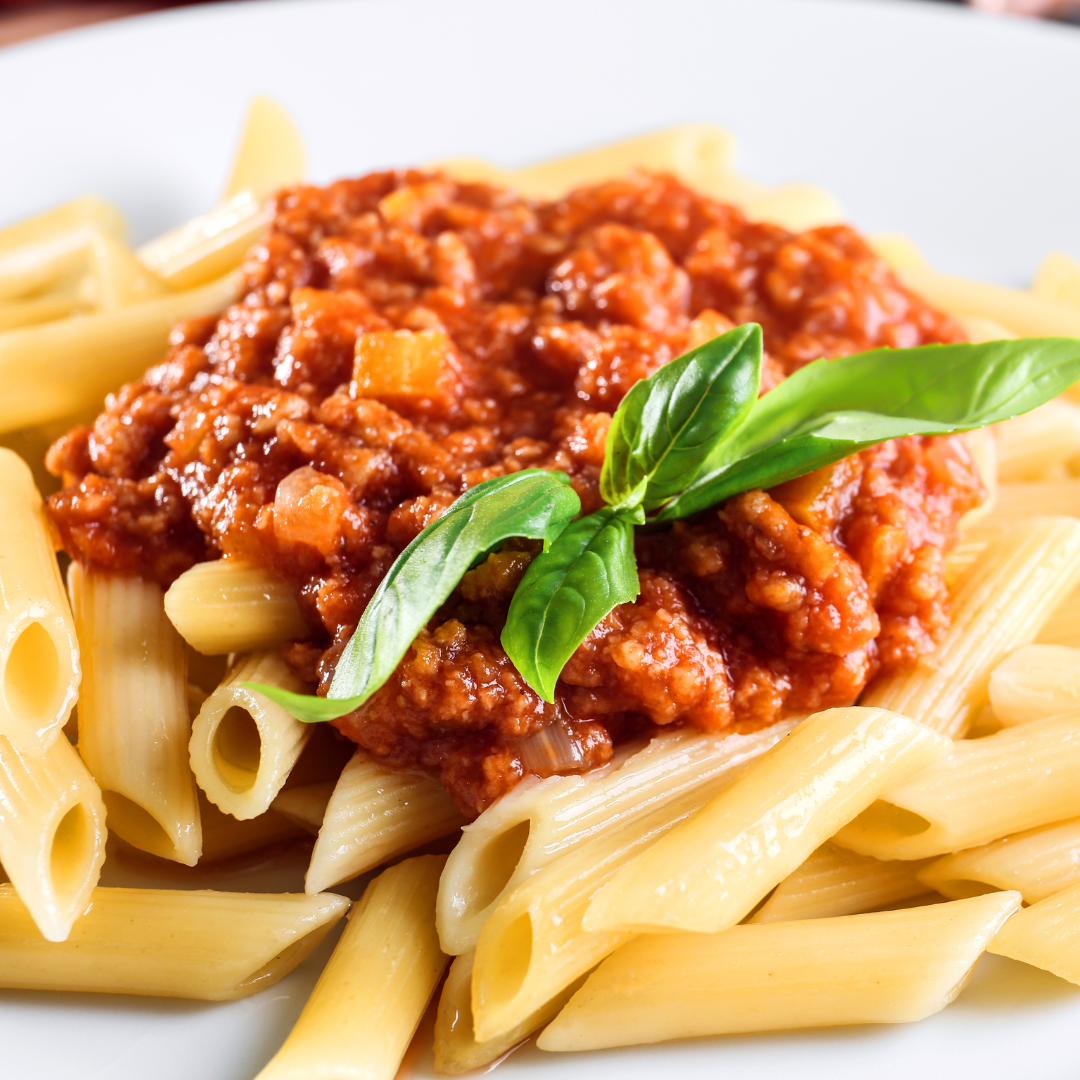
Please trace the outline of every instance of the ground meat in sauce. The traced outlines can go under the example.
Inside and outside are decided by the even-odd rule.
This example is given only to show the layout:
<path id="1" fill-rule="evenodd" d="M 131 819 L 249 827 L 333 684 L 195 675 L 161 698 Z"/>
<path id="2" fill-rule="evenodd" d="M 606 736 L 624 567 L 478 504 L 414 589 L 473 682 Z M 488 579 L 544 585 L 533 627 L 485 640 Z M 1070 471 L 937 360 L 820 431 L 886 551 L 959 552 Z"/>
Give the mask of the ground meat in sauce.
<path id="1" fill-rule="evenodd" d="M 463 491 L 487 478 L 533 465 L 566 470 L 588 511 L 598 506 L 598 479 L 610 415 L 631 385 L 680 353 L 740 322 L 760 322 L 766 341 L 765 390 L 805 363 L 871 348 L 962 340 L 958 327 L 903 288 L 855 231 L 839 225 L 794 234 L 696 194 L 668 176 L 636 174 L 541 204 L 501 190 L 418 172 L 387 172 L 279 194 L 269 235 L 246 260 L 244 297 L 222 316 L 180 324 L 164 361 L 114 396 L 91 428 L 76 428 L 51 450 L 50 465 L 68 485 L 49 504 L 67 552 L 91 566 L 168 583 L 193 563 L 224 554 L 253 560 L 295 581 L 312 635 L 284 649 L 295 670 L 324 687 L 372 592 L 400 550 Z M 932 648 L 948 624 L 942 562 L 959 518 L 982 494 L 971 460 L 958 439 L 907 438 L 890 442 L 769 492 L 751 491 L 662 532 L 638 537 L 641 597 L 614 610 L 570 658 L 554 706 L 541 701 L 518 676 L 497 641 L 509 598 L 533 551 L 528 543 L 512 544 L 472 572 L 366 707 L 337 722 L 343 732 L 386 763 L 439 776 L 463 810 L 474 815 L 527 774 L 586 769 L 609 759 L 613 745 L 664 725 L 750 729 L 799 711 L 853 702 L 872 676 L 907 665 Z M 402 366 L 387 383 L 386 355 Z"/>

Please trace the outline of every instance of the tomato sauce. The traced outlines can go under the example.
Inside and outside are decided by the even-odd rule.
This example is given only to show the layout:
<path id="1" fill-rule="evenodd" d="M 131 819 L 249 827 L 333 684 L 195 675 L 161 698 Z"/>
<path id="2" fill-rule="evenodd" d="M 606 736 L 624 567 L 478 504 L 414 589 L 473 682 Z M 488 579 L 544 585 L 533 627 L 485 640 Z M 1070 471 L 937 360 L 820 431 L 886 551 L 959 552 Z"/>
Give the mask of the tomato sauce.
<path id="1" fill-rule="evenodd" d="M 406 170 L 285 191 L 276 198 L 272 227 L 246 260 L 243 298 L 220 316 L 179 325 L 163 362 L 113 396 L 92 426 L 76 428 L 54 446 L 48 460 L 67 485 L 49 503 L 66 551 L 92 567 L 168 583 L 198 560 L 239 555 L 294 581 L 311 635 L 284 648 L 295 671 L 322 689 L 377 584 L 402 548 L 463 491 L 487 478 L 530 466 L 566 470 L 588 511 L 599 506 L 598 481 L 611 414 L 630 386 L 693 346 L 748 320 L 762 324 L 766 344 L 765 391 L 807 362 L 874 348 L 963 340 L 958 326 L 902 287 L 856 232 L 842 225 L 795 234 L 693 192 L 668 175 L 634 174 L 541 204 L 489 186 Z M 767 725 L 795 712 L 853 702 L 874 675 L 903 667 L 931 649 L 948 625 L 943 559 L 961 515 L 982 497 L 974 465 L 959 438 L 897 439 L 769 492 L 751 491 L 667 529 L 637 539 L 642 595 L 613 611 L 575 653 L 563 673 L 555 705 L 544 703 L 519 677 L 497 640 L 510 597 L 535 548 L 514 542 L 472 571 L 367 706 L 337 722 L 341 731 L 389 765 L 439 777 L 466 813 L 475 814 L 529 773 L 582 771 L 608 760 L 616 744 L 671 723 L 711 731 Z"/>

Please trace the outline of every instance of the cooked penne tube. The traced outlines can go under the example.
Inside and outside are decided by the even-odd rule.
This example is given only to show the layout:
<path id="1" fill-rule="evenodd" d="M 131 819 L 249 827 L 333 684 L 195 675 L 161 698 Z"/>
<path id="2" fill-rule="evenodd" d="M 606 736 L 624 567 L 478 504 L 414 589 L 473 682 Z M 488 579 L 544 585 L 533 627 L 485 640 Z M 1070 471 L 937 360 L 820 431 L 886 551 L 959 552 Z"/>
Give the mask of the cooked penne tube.
<path id="1" fill-rule="evenodd" d="M 198 564 L 180 576 L 167 591 L 165 599 L 166 612 L 183 639 L 201 654 L 247 653 L 270 648 L 292 638 L 305 637 L 309 632 L 298 606 L 295 588 L 275 573 L 242 560 L 228 558 Z"/>
<path id="2" fill-rule="evenodd" d="M 260 894 L 193 890 L 94 888 L 86 911 L 63 944 L 47 943 L 37 932 L 26 908 L 10 886 L 0 886 L 0 986 L 18 989 L 119 993 L 226 1001 L 248 996 L 277 982 L 304 959 L 346 911 L 350 901 L 333 893 L 311 898 L 303 894 Z"/>
<path id="3" fill-rule="evenodd" d="M 122 242 L 127 226 L 119 210 L 96 196 L 83 196 L 31 218 L 0 230 L 0 301 L 31 296 L 54 284 L 85 259 L 87 227 Z"/>
<path id="4" fill-rule="evenodd" d="M 0 433 L 52 420 L 97 404 L 120 384 L 139 377 L 147 367 L 161 359 L 171 330 L 178 321 L 222 311 L 236 298 L 240 276 L 230 275 L 198 288 L 116 310 L 90 313 L 83 316 L 0 333 L 0 377 L 8 390 L 0 402 Z"/>
<path id="5" fill-rule="evenodd" d="M 989 684 L 989 701 L 998 726 L 1010 726 L 1080 709 L 1080 649 L 1044 644 L 1032 644 L 1018 649 L 1001 662 L 991 673 Z"/>
<path id="6" fill-rule="evenodd" d="M 791 231 L 796 232 L 844 222 L 844 213 L 839 203 L 830 193 L 814 185 L 793 183 L 765 189 L 759 194 L 745 196 L 741 199 L 733 198 L 741 207 L 750 219 L 778 224 Z M 717 197 L 723 198 L 723 189 L 717 185 L 719 189 Z"/>
<path id="7" fill-rule="evenodd" d="M 42 935 L 49 941 L 64 941 L 85 906 L 97 881 L 105 856 L 105 807 L 97 785 L 67 738 L 59 736 L 44 753 L 24 754 L 0 732 L 0 863 Z"/>
<path id="8" fill-rule="evenodd" d="M 981 521 L 976 524 L 975 533 L 988 539 L 993 530 L 998 530 L 1015 525 L 1017 521 L 1040 516 L 1057 515 L 1080 517 L 1080 479 L 1060 478 L 1038 481 L 1003 484 L 999 491 L 999 498 L 993 510 Z"/>
<path id="9" fill-rule="evenodd" d="M 1062 517 L 1036 519 L 1002 532 L 977 559 L 952 596 L 952 623 L 936 650 L 910 670 L 874 682 L 860 701 L 864 705 L 889 709 L 907 715 L 950 737 L 961 737 L 986 702 L 990 672 L 1013 650 L 1034 640 L 1060 600 L 1080 583 L 1080 521 Z"/>
<path id="10" fill-rule="evenodd" d="M 1080 648 L 1080 591 L 1074 591 L 1059 603 L 1039 633 L 1036 640 L 1041 644 L 1049 644 L 1066 646 L 1072 648 Z"/>
<path id="11" fill-rule="evenodd" d="M 466 821 L 443 787 L 427 777 L 387 770 L 379 765 L 362 749 L 357 749 L 338 779 L 326 808 L 305 881 L 307 892 L 314 893 L 357 876 L 397 856 L 458 829 Z"/>
<path id="12" fill-rule="evenodd" d="M 384 872 L 370 884 L 349 917 L 348 926 L 291 1033 L 277 1054 L 258 1075 L 257 1080 L 392 1080 L 447 964 L 447 957 L 440 951 L 434 923 L 435 894 L 444 858 L 430 855 L 407 860 Z"/>
<path id="13" fill-rule="evenodd" d="M 138 252 L 139 259 L 148 270 L 175 289 L 194 290 L 204 288 L 240 266 L 247 253 L 266 231 L 271 219 L 270 208 L 251 192 L 241 191 L 226 200 L 212 211 L 191 220 L 143 246 Z"/>
<path id="14" fill-rule="evenodd" d="M 602 963 L 551 1025 L 539 1036 L 538 1048 L 550 1051 L 573 1051 L 711 1035 L 869 1023 L 907 1023 L 935 1014 L 955 999 L 963 988 L 986 945 L 1020 904 L 1020 895 L 1011 892 L 904 910 L 764 925 L 738 926 L 716 935 L 684 934 L 647 935 L 625 946 Z"/>
<path id="15" fill-rule="evenodd" d="M 0 731 L 27 753 L 41 752 L 57 738 L 76 701 L 81 676 L 79 647 L 71 613 L 60 575 L 44 507 L 28 466 L 13 451 L 0 448 L 0 609 Z"/>
<path id="16" fill-rule="evenodd" d="M 915 875 L 925 862 L 884 862 L 847 851 L 827 842 L 820 847 L 797 869 L 782 881 L 764 903 L 747 921 L 751 923 L 762 923 L 835 917 L 872 911 L 923 895 L 931 889 Z"/>
<path id="17" fill-rule="evenodd" d="M 0 332 L 39 324 L 66 317 L 87 308 L 89 304 L 74 294 L 63 293 L 16 301 L 0 302 Z"/>
<path id="18" fill-rule="evenodd" d="M 1039 297 L 1058 302 L 1080 309 L 1080 264 L 1077 260 L 1062 252 L 1053 252 L 1045 258 L 1038 271 L 1031 290 Z"/>
<path id="19" fill-rule="evenodd" d="M 1067 462 L 1080 453 L 1080 406 L 1060 398 L 1051 400 L 1030 412 L 995 426 L 998 443 L 999 476 L 1003 483 L 1044 479 L 1053 476 L 1055 469 L 1063 471 Z"/>
<path id="20" fill-rule="evenodd" d="M 965 513 L 958 524 L 961 534 L 971 529 L 992 512 L 997 504 L 999 495 L 998 444 L 992 429 L 984 428 L 965 432 L 962 437 L 973 459 L 986 493 L 982 502 Z"/>
<path id="21" fill-rule="evenodd" d="M 821 712 L 804 721 L 788 737 L 750 767 L 691 819 L 677 827 L 623 868 L 591 902 L 582 926 L 589 932 L 644 932 L 651 928 L 717 933 L 739 922 L 765 896 L 838 829 L 875 801 L 886 788 L 923 769 L 948 752 L 949 741 L 922 726 L 887 710 L 852 707 Z"/>
<path id="22" fill-rule="evenodd" d="M 948 756 L 931 764 L 918 775 L 887 787 L 879 800 L 838 832 L 835 841 L 848 849 L 881 859 L 919 859 L 982 845 L 1003 836 L 1080 815 L 1080 711 L 1010 727 L 980 739 L 955 742 Z"/>
<path id="23" fill-rule="evenodd" d="M 526 780 L 493 804 L 463 830 L 462 838 L 451 853 L 440 886 L 437 917 L 443 950 L 455 955 L 474 948 L 481 928 L 498 903 L 531 874 L 576 845 L 643 816 L 699 786 L 748 764 L 794 728 L 793 720 L 747 735 L 713 735 L 682 731 L 659 734 L 644 748 L 619 764 L 586 775 Z"/>
<path id="24" fill-rule="evenodd" d="M 891 266 L 895 272 L 904 272 L 910 270 L 930 270 L 929 261 L 910 237 L 901 233 L 884 232 L 872 234 L 868 237 L 871 246 L 877 255 Z"/>
<path id="25" fill-rule="evenodd" d="M 255 653 L 239 661 L 221 685 L 206 698 L 191 727 L 190 762 L 196 781 L 212 803 L 238 819 L 250 819 L 265 812 L 278 794 L 313 731 L 311 726 L 293 718 L 283 707 L 243 685 L 248 682 L 262 683 L 296 692 L 305 688 L 276 651 Z"/>
<path id="26" fill-rule="evenodd" d="M 241 821 L 221 811 L 203 796 L 199 801 L 203 838 L 200 866 L 238 858 L 260 851 L 270 846 L 292 841 L 307 836 L 306 830 L 272 809 L 257 817 Z"/>
<path id="27" fill-rule="evenodd" d="M 257 198 L 266 198 L 279 189 L 301 183 L 307 168 L 307 156 L 302 137 L 294 120 L 278 102 L 264 95 L 256 95 L 249 102 L 223 197 L 228 199 L 243 192 L 250 192 Z"/>
<path id="28" fill-rule="evenodd" d="M 743 773 L 746 757 L 741 755 L 706 783 L 684 790 L 679 797 L 663 802 L 648 813 L 604 831 L 571 848 L 524 880 L 498 905 L 485 924 L 477 942 L 473 983 L 474 1028 L 477 1039 L 486 1043 L 523 1023 L 526 1019 L 629 938 L 628 933 L 584 933 L 581 921 L 593 897 L 637 854 L 699 810 Z M 764 754 L 770 743 L 757 743 L 755 758 Z"/>
<path id="29" fill-rule="evenodd" d="M 440 996 L 434 1033 L 434 1066 L 437 1073 L 445 1075 L 458 1075 L 487 1067 L 503 1058 L 531 1035 L 553 1019 L 583 982 L 583 978 L 575 981 L 515 1027 L 488 1042 L 478 1042 L 474 1035 L 471 1000 L 471 986 L 474 956 L 469 952 L 456 957 L 451 965 Z"/>
<path id="30" fill-rule="evenodd" d="M 953 899 L 976 895 L 995 889 L 1020 891 L 1026 904 L 1031 904 L 1080 882 L 1080 817 L 1008 836 L 984 845 L 954 853 L 933 861 L 918 871 L 919 879 L 939 893 Z"/>
<path id="31" fill-rule="evenodd" d="M 981 316 L 1000 322 L 1018 336 L 1080 336 L 1080 312 L 1068 304 L 1038 296 L 1024 291 L 947 275 L 928 269 L 911 267 L 902 270 L 899 275 L 903 283 L 930 303 L 951 314 L 962 316 Z"/>
<path id="32" fill-rule="evenodd" d="M 186 657 L 183 642 L 165 615 L 162 590 L 154 583 L 84 570 L 78 563 L 72 563 L 68 574 L 73 610 L 83 653 L 84 674 L 79 707 L 79 752 L 100 786 L 108 812 L 110 829 L 134 847 L 186 865 L 195 865 L 201 853 L 201 829 L 195 784 L 186 752 L 191 730 L 186 688 Z"/>
<path id="33" fill-rule="evenodd" d="M 323 781 L 316 783 L 303 785 L 284 789 L 277 796 L 271 805 L 271 809 L 293 822 L 312 835 L 318 835 L 322 825 L 330 798 L 336 786 L 336 781 Z"/>
<path id="34" fill-rule="evenodd" d="M 1052 895 L 1013 915 L 998 932 L 987 947 L 988 952 L 1008 957 L 1048 971 L 1075 984 L 1080 984 L 1080 883 Z"/>
<path id="35" fill-rule="evenodd" d="M 146 269 L 132 250 L 121 240 L 100 231 L 87 229 L 88 252 L 91 275 L 88 281 L 91 296 L 96 306 L 103 311 L 114 310 L 168 295 L 172 290 L 159 278 Z"/>

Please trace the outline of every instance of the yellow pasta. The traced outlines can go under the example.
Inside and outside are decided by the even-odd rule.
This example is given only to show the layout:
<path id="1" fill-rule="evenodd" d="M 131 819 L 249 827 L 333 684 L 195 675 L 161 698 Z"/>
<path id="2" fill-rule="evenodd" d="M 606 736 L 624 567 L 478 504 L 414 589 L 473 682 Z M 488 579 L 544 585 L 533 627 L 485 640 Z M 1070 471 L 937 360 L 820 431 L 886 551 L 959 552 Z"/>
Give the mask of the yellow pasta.
<path id="1" fill-rule="evenodd" d="M 592 901 L 582 925 L 590 932 L 644 931 L 651 928 L 716 933 L 734 925 L 840 827 L 872 803 L 890 785 L 926 767 L 948 751 L 948 741 L 904 717 L 884 710 L 853 708 L 822 711 L 802 723 L 791 735 L 750 767 L 698 813 L 652 845 L 618 873 Z"/>
<path id="2" fill-rule="evenodd" d="M 78 643 L 42 502 L 26 464 L 12 450 L 0 449 L 0 680 L 0 733 L 13 740 L 28 754 L 41 751 L 57 738 L 76 701 L 81 674 Z"/>
<path id="3" fill-rule="evenodd" d="M 1020 891 L 1025 902 L 1031 904 L 1080 882 L 1080 817 L 1004 837 L 981 846 L 947 855 L 918 870 L 919 879 L 941 894 L 954 899 L 980 894 L 995 889 Z"/>
<path id="4" fill-rule="evenodd" d="M 712 735 L 684 731 L 663 733 L 625 760 L 585 775 L 526 779 L 464 828 L 462 837 L 449 857 L 440 885 L 437 921 L 443 950 L 456 955 L 474 948 L 481 928 L 498 903 L 531 874 L 575 846 L 632 821 L 721 776 L 729 777 L 776 743 L 796 725 L 789 720 L 749 735 Z"/>
<path id="5" fill-rule="evenodd" d="M 284 108 L 273 99 L 263 95 L 257 95 L 249 101 L 243 127 L 223 194 L 226 200 L 243 192 L 248 192 L 263 200 L 279 189 L 301 183 L 307 168 L 307 156 L 303 141 L 296 123 Z"/>
<path id="6" fill-rule="evenodd" d="M 948 756 L 928 766 L 920 774 L 886 788 L 879 800 L 837 833 L 834 841 L 851 850 L 882 859 L 920 859 L 980 845 L 1013 833 L 1080 815 L 1080 712 L 1073 712 L 1008 728 L 980 739 L 955 742 Z"/>
<path id="7" fill-rule="evenodd" d="M 191 727 L 186 688 L 186 658 L 184 644 L 164 614 L 162 590 L 156 584 L 139 579 L 88 572 L 74 562 L 69 571 L 73 610 L 83 651 L 84 675 L 79 710 L 79 751 L 102 790 L 112 831 L 137 848 L 186 865 L 195 865 L 201 853 L 201 829 L 195 785 L 186 753 Z"/>
<path id="8" fill-rule="evenodd" d="M 583 979 L 576 980 L 515 1027 L 488 1042 L 477 1042 L 474 1033 L 471 1002 L 471 985 L 474 956 L 469 952 L 456 957 L 451 965 L 440 996 L 434 1035 L 434 1064 L 436 1072 L 445 1075 L 458 1075 L 494 1065 L 532 1034 L 554 1018 L 580 986 Z"/>
<path id="9" fill-rule="evenodd" d="M 431 855 L 404 861 L 373 880 L 351 914 L 347 928 L 290 1035 L 270 1063 L 258 1075 L 258 1080 L 392 1080 L 448 961 L 439 949 L 434 923 L 435 894 L 444 859 Z"/>
<path id="10" fill-rule="evenodd" d="M 1058 605 L 1037 636 L 1037 643 L 1067 646 L 1071 648 L 1080 648 L 1080 594 L 1074 592 L 1065 597 Z"/>
<path id="11" fill-rule="evenodd" d="M 1080 263 L 1075 259 L 1061 252 L 1053 252 L 1045 258 L 1037 273 L 1032 289 L 1036 295 L 1045 299 L 1063 303 L 1080 310 Z"/>
<path id="12" fill-rule="evenodd" d="M 989 952 L 1009 957 L 1046 970 L 1073 983 L 1080 984 L 1080 884 L 1076 884 L 1015 914 L 1001 929 L 987 947 Z"/>
<path id="13" fill-rule="evenodd" d="M 291 820 L 272 809 L 257 817 L 242 821 L 222 812 L 203 795 L 198 799 L 203 838 L 200 868 L 213 863 L 240 858 L 274 845 L 285 844 L 306 836 L 306 831 Z"/>
<path id="14" fill-rule="evenodd" d="M 488 1042 L 515 1028 L 630 937 L 629 933 L 583 933 L 582 921 L 592 899 L 633 857 L 700 809 L 744 772 L 747 757 L 740 754 L 706 783 L 685 789 L 678 797 L 661 803 L 649 812 L 606 830 L 567 850 L 527 878 L 502 900 L 483 926 L 477 942 L 473 983 L 474 1028 L 477 1040 Z M 758 758 L 766 752 L 771 743 L 764 741 L 746 746 Z"/>
<path id="15" fill-rule="evenodd" d="M 1023 291 L 942 274 L 931 270 L 912 266 L 898 272 L 902 282 L 933 305 L 955 315 L 985 317 L 1001 323 L 1018 336 L 1080 336 L 1080 311 L 1068 304 Z"/>
<path id="16" fill-rule="evenodd" d="M 96 405 L 121 384 L 141 376 L 147 367 L 160 360 L 166 349 L 169 333 L 178 321 L 224 310 L 238 295 L 239 276 L 233 274 L 197 288 L 115 310 L 98 312 L 0 333 L 0 377 L 8 390 L 0 401 L 0 433 L 44 422 Z"/>
<path id="17" fill-rule="evenodd" d="M 0 332 L 43 323 L 62 318 L 83 310 L 91 305 L 71 292 L 16 301 L 0 302 Z"/>
<path id="18" fill-rule="evenodd" d="M 170 619 L 186 642 L 202 654 L 246 653 L 270 648 L 292 638 L 306 637 L 309 631 L 298 607 L 295 588 L 273 572 L 242 560 L 229 558 L 197 564 L 178 578 L 166 592 L 165 607 Z"/>
<path id="19" fill-rule="evenodd" d="M 282 790 L 273 801 L 271 808 L 312 835 L 318 835 L 325 817 L 327 807 L 336 785 L 336 781 L 323 781 L 316 783 L 296 786 Z"/>
<path id="20" fill-rule="evenodd" d="M 1061 517 L 1037 519 L 1004 531 L 992 541 L 963 578 L 952 597 L 950 629 L 931 655 L 923 658 L 913 669 L 874 682 L 862 698 L 862 704 L 897 711 L 951 737 L 961 737 L 986 702 L 990 672 L 1013 650 L 1034 640 L 1061 598 L 1080 584 L 1080 521 Z"/>
<path id="21" fill-rule="evenodd" d="M 998 444 L 999 477 L 1003 483 L 1051 478 L 1056 471 L 1064 473 L 1067 462 L 1080 453 L 1080 406 L 1058 397 L 1029 412 L 997 425 L 994 429 Z"/>
<path id="22" fill-rule="evenodd" d="M 357 749 L 338 779 L 325 810 L 305 882 L 306 891 L 314 893 L 357 876 L 396 856 L 457 830 L 466 821 L 441 785 L 426 777 L 387 770 L 379 766 L 363 749 Z"/>
<path id="23" fill-rule="evenodd" d="M 46 751 L 25 755 L 0 732 L 0 862 L 42 936 L 50 942 L 64 941 L 84 908 L 96 883 L 105 857 L 105 810 L 99 789 L 78 755 L 64 736 L 57 737 Z"/>
<path id="24" fill-rule="evenodd" d="M 911 909 L 796 922 L 738 926 L 716 935 L 684 934 L 646 935 L 630 943 L 606 959 L 538 1040 L 540 1050 L 573 1051 L 721 1034 L 869 1023 L 905 1023 L 922 1019 L 941 1010 L 959 994 L 988 942 L 1020 904 L 1019 894 L 1010 892 Z"/>
<path id="25" fill-rule="evenodd" d="M 9 886 L 0 886 L 0 986 L 18 989 L 82 991 L 190 998 L 218 1001 L 242 998 L 274 984 L 301 962 L 348 909 L 349 900 L 329 893 L 314 898 L 301 894 L 259 894 L 189 890 L 94 888 L 86 912 L 63 945 L 48 943 L 37 932 L 23 903 Z"/>
<path id="26" fill-rule="evenodd" d="M 211 802 L 238 819 L 249 819 L 265 813 L 282 787 L 312 732 L 312 727 L 293 718 L 284 708 L 242 684 L 249 682 L 261 683 L 300 693 L 305 687 L 275 651 L 252 654 L 238 662 L 222 684 L 206 698 L 191 727 L 190 764 L 196 780 Z"/>
<path id="27" fill-rule="evenodd" d="M 29 297 L 56 284 L 66 275 L 85 262 L 87 249 L 87 229 L 122 241 L 126 232 L 126 224 L 122 215 L 114 206 L 95 196 L 83 196 L 41 214 L 0 230 L 0 301 Z"/>
<path id="28" fill-rule="evenodd" d="M 998 500 L 993 510 L 976 527 L 976 534 L 988 541 L 993 531 L 1015 525 L 1017 521 L 1039 516 L 1054 515 L 1080 517 L 1080 480 L 1068 478 L 1060 478 L 1033 482 L 1003 484 L 1000 488 Z"/>
<path id="29" fill-rule="evenodd" d="M 989 683 L 989 700 L 998 726 L 1010 726 L 1080 709 L 1080 649 L 1044 644 L 1034 644 L 1022 647 L 1011 654 L 992 671 Z"/>
<path id="30" fill-rule="evenodd" d="M 923 895 L 929 891 L 929 887 L 915 875 L 924 866 L 923 862 L 884 862 L 847 851 L 827 842 L 810 855 L 805 862 L 781 882 L 765 902 L 747 922 L 762 923 L 835 917 L 872 911 Z"/>

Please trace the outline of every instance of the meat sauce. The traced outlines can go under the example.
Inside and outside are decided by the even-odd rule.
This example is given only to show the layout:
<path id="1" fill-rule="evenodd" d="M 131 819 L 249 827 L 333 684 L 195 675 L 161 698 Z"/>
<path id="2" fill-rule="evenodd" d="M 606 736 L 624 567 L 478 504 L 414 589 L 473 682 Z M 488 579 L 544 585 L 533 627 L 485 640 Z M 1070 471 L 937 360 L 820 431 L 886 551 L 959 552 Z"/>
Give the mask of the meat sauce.
<path id="1" fill-rule="evenodd" d="M 684 351 L 741 322 L 760 322 L 766 342 L 765 391 L 809 361 L 873 348 L 963 340 L 959 327 L 902 287 L 856 232 L 841 225 L 795 234 L 694 193 L 669 176 L 635 174 L 540 204 L 489 186 L 408 170 L 286 191 L 276 198 L 272 227 L 245 264 L 243 298 L 222 315 L 179 325 L 163 362 L 113 396 L 92 426 L 76 428 L 53 447 L 48 463 L 67 485 L 49 503 L 66 551 L 88 566 L 168 583 L 197 561 L 235 555 L 270 568 L 295 583 L 311 634 L 284 647 L 296 672 L 323 689 L 377 584 L 405 545 L 469 486 L 526 466 L 566 470 L 587 511 L 599 506 L 598 481 L 611 414 L 629 387 Z M 342 732 L 391 766 L 438 776 L 465 812 L 475 815 L 526 775 L 585 770 L 608 760 L 615 745 L 664 725 L 748 730 L 803 710 L 852 703 L 873 676 L 908 665 L 932 648 L 949 623 L 942 562 L 961 514 L 980 500 L 982 486 L 961 440 L 911 437 L 887 443 L 769 492 L 752 491 L 637 542 L 642 594 L 611 612 L 568 662 L 553 706 L 524 684 L 498 643 L 509 599 L 535 548 L 513 542 L 472 571 L 415 643 L 387 684 L 360 710 L 336 722 Z"/>

